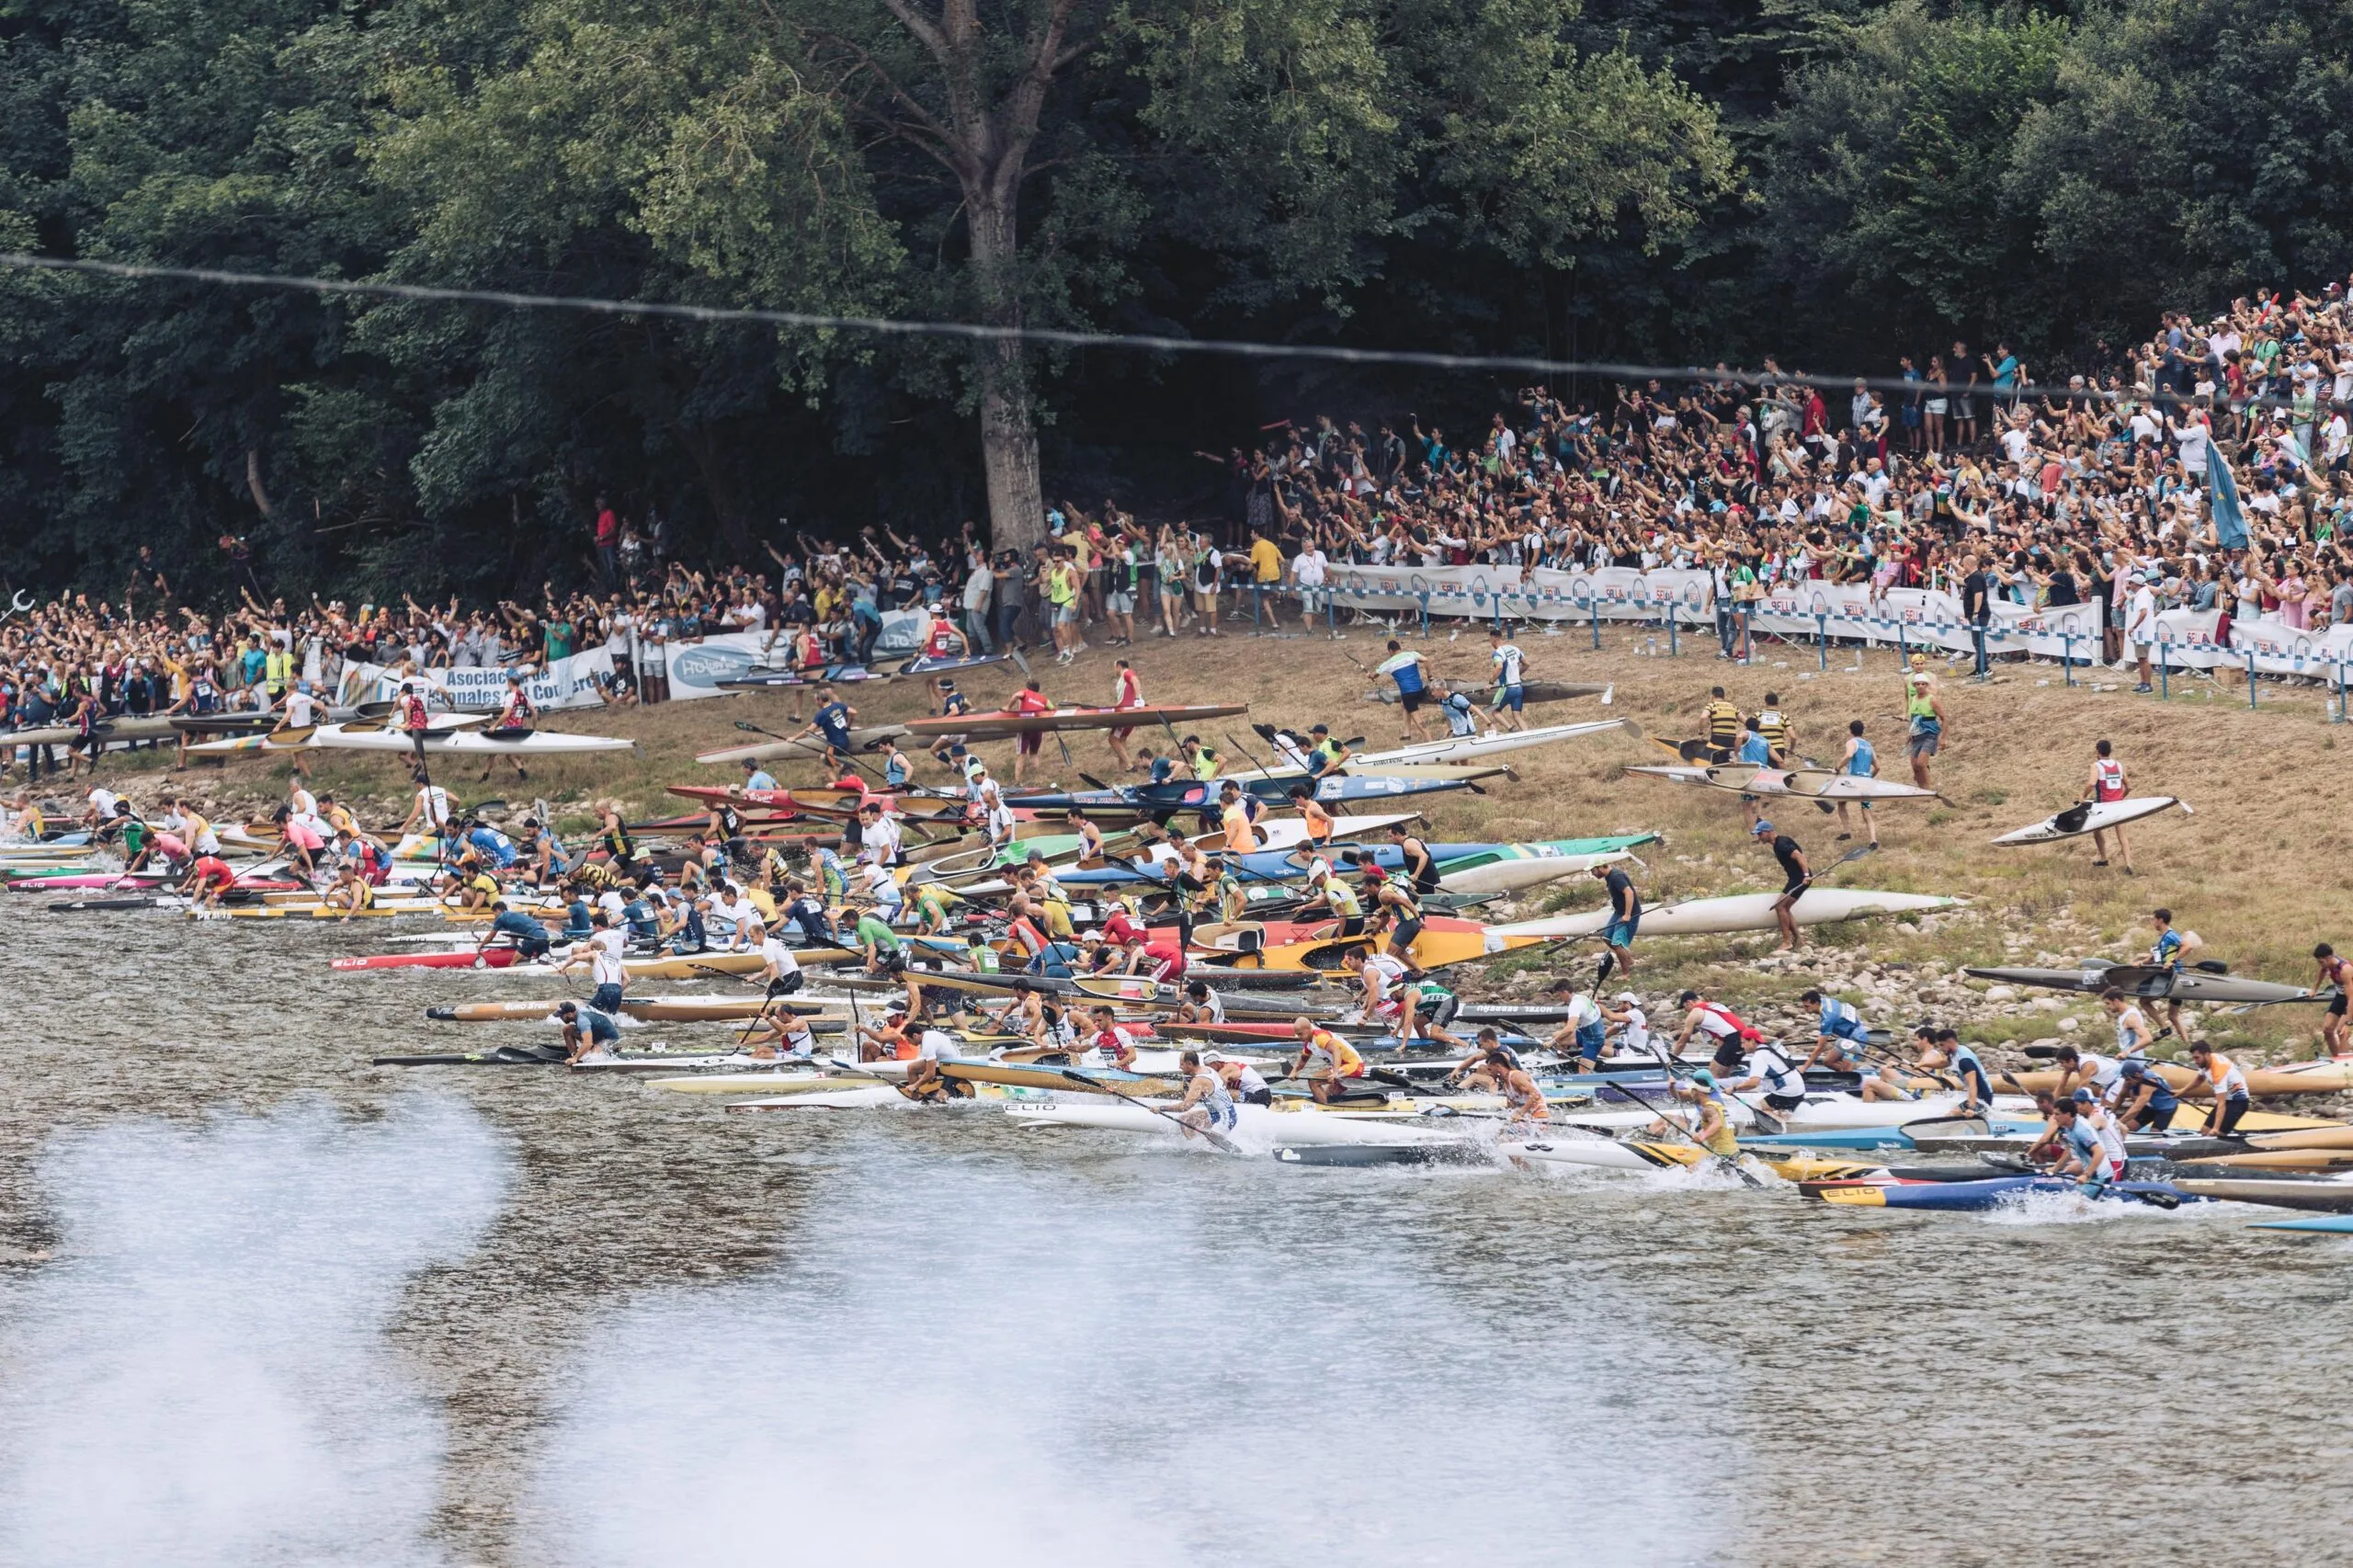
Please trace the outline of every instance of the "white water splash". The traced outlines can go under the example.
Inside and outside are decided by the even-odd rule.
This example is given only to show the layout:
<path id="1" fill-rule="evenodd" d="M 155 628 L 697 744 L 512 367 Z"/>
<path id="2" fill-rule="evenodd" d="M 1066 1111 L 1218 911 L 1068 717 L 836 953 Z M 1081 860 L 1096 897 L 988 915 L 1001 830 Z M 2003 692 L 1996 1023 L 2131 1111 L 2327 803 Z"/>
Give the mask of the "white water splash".
<path id="1" fill-rule="evenodd" d="M 1371 1232 L 1346 1236 L 1283 1214 L 1282 1172 L 1210 1223 L 1198 1196 L 1138 1159 L 1120 1182 L 1063 1171 L 915 1165 L 864 1142 L 824 1227 L 774 1277 L 714 1291 L 661 1293 L 615 1319 L 557 1419 L 538 1481 L 536 1561 L 573 1568 L 715 1568 L 755 1563 L 1159 1564 L 1291 1562 L 1641 1564 L 1698 1561 L 1730 1521 L 1692 1506 L 1694 1483 L 1720 1500 L 1730 1479 L 1683 1403 L 1664 1404 L 1639 1368 L 1665 1366 L 1682 1377 L 1714 1361 L 1706 1346 L 1656 1345 L 1608 1288 L 1563 1307 L 1560 1324 L 1491 1322 Z M 1233 1216 L 1255 1233 L 1220 1233 Z"/>
<path id="2" fill-rule="evenodd" d="M 0 1562 L 30 1565 L 433 1564 L 442 1559 L 423 1534 L 438 1497 L 443 1437 L 439 1416 L 392 1365 L 381 1335 L 414 1270 L 463 1255 L 495 1215 L 509 1161 L 498 1137 L 472 1112 L 445 1102 L 420 1102 L 376 1124 L 352 1125 L 322 1103 L 301 1103 L 264 1118 L 222 1118 L 197 1131 L 154 1122 L 128 1123 L 65 1141 L 40 1167 L 64 1233 L 54 1262 L 13 1281 L 0 1299 Z"/>

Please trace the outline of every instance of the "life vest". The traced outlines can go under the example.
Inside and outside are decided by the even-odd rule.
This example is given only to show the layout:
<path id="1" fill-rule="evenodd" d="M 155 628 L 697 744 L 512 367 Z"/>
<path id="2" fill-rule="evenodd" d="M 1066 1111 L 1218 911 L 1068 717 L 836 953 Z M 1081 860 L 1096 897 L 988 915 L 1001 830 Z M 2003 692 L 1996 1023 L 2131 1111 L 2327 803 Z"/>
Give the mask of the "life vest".
<path id="1" fill-rule="evenodd" d="M 1762 1032 L 1722 1005 L 1705 1001 L 1695 1004 L 1696 1008 L 1715 1017 L 1730 1028 L 1734 1036 L 1745 1042 L 1763 1040 L 1766 1037 Z"/>
<path id="2" fill-rule="evenodd" d="M 2125 798 L 2126 783 L 2123 765 L 2112 758 L 2100 758 L 2095 761 L 2096 799 L 2102 802 L 2119 801 Z"/>

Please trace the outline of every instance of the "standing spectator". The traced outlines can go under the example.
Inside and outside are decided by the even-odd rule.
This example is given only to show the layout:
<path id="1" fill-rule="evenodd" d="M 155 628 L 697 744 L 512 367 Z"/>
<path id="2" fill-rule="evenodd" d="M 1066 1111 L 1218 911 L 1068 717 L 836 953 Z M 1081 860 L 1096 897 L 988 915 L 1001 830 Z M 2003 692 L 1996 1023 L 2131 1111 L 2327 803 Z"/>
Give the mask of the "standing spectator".
<path id="1" fill-rule="evenodd" d="M 598 494 L 595 499 L 596 517 L 594 527 L 594 540 L 601 585 L 608 591 L 619 585 L 619 550 L 620 531 L 620 519 L 604 494 Z"/>

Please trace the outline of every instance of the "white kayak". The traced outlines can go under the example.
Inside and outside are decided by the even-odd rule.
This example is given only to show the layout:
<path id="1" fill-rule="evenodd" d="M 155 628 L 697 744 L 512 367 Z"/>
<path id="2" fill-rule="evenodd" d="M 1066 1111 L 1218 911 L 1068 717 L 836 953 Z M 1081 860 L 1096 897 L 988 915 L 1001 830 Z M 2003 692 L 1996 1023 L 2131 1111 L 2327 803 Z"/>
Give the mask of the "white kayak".
<path id="1" fill-rule="evenodd" d="M 773 740 L 697 754 L 696 762 L 706 765 L 732 765 L 746 760 L 757 761 L 823 756 L 825 749 L 823 741 L 813 738 L 799 740 Z M 850 733 L 853 749 L 863 750 L 876 741 L 903 739 L 911 733 L 902 724 L 854 727 Z"/>
<path id="2" fill-rule="evenodd" d="M 2173 797 L 2133 797 L 2113 801 L 2080 802 L 2039 823 L 2002 835 L 1990 841 L 1999 846 L 2051 843 L 2114 827 L 2160 813 L 2182 803 Z"/>
<path id="3" fill-rule="evenodd" d="M 1622 733 L 1640 738 L 1640 728 L 1631 722 L 1609 720 L 1516 731 L 1496 731 L 1482 736 L 1463 736 L 1412 744 L 1388 751 L 1353 756 L 1351 771 L 1374 768 L 1385 764 L 1449 762 L 1477 759 L 1590 735 Z"/>
<path id="4" fill-rule="evenodd" d="M 1477 896 L 1493 893 L 1515 893 L 1568 877 L 1588 873 L 1597 867 L 1637 861 L 1630 850 L 1618 850 L 1606 853 L 1585 855 L 1510 854 L 1460 871 L 1441 871 L 1439 889 L 1449 893 Z M 1533 849 L 1538 846 L 1511 846 L 1511 850 Z"/>
<path id="5" fill-rule="evenodd" d="M 1461 1144 L 1473 1140 L 1486 1124 L 1456 1122 L 1452 1128 L 1404 1124 L 1397 1119 L 1370 1119 L 1309 1110 L 1279 1110 L 1262 1106 L 1237 1106 L 1238 1124 L 1229 1136 L 1238 1143 L 1261 1149 L 1313 1143 L 1400 1143 Z M 1026 1128 L 1076 1127 L 1181 1138 L 1183 1132 L 1169 1118 L 1142 1105 L 1115 1100 L 1094 1103 L 1059 1102 L 1007 1105 L 1006 1113 Z M 1161 1108 L 1174 1109 L 1173 1100 Z"/>
<path id="6" fill-rule="evenodd" d="M 1761 892 L 1689 901 L 1643 912 L 1639 928 L 1640 936 L 1718 934 L 1772 929 L 1777 926 L 1772 908 L 1779 893 Z M 1813 886 L 1802 892 L 1791 911 L 1798 926 L 1806 926 L 1875 916 L 1915 915 L 1958 906 L 1963 901 L 1955 897 Z M 1575 914 L 1490 927 L 1490 935 L 1505 937 L 1564 938 L 1597 935 L 1611 922 L 1611 912 L 1605 906 Z"/>
<path id="7" fill-rule="evenodd" d="M 1760 796 L 1791 796 L 1825 801 L 1854 800 L 1886 801 L 1938 799 L 1937 792 L 1897 781 L 1817 768 L 1779 769 L 1746 763 L 1707 766 L 1645 765 L 1629 766 L 1628 772 L 1663 778 L 1669 782 Z"/>

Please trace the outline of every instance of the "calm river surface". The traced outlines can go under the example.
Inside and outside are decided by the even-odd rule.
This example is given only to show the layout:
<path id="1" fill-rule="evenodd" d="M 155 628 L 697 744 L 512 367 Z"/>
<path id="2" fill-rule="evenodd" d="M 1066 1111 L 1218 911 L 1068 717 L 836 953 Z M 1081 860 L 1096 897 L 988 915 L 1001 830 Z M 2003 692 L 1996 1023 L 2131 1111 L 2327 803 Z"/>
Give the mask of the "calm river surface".
<path id="1" fill-rule="evenodd" d="M 370 1053 L 531 1037 L 529 1028 L 426 1025 L 429 1002 L 527 994 L 531 983 L 454 972 L 333 976 L 325 960 L 380 942 L 373 930 L 42 913 L 25 897 L 0 900 L 6 999 L 0 1063 L 0 1564 L 66 1564 L 1394 1563 L 1792 1564 L 2334 1560 L 2353 1556 L 2351 1244 L 2247 1231 L 2247 1210 L 1988 1218 L 1870 1214 L 1677 1179 L 1302 1170 L 1138 1145 L 1115 1134 L 1017 1130 L 994 1109 L 744 1115 L 632 1084 L 534 1068 L 376 1070 Z M 665 1025 L 631 1040 L 715 1038 Z"/>

